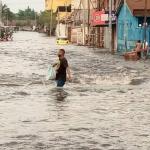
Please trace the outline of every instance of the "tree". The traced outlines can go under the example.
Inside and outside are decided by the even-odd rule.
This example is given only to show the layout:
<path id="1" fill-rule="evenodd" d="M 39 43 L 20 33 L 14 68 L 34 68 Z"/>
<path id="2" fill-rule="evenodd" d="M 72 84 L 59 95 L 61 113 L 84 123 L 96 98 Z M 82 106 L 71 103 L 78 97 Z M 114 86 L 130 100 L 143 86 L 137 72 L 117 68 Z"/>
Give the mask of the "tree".
<path id="1" fill-rule="evenodd" d="M 32 26 L 36 24 L 36 20 L 38 17 L 37 13 L 33 8 L 32 10 L 29 6 L 24 10 L 19 10 L 17 14 L 16 12 L 16 25 L 21 26 Z"/>
<path id="2" fill-rule="evenodd" d="M 4 21 L 8 20 L 9 21 L 13 21 L 11 20 L 15 19 L 15 14 L 11 11 L 10 10 L 5 3 L 3 6 L 2 4 L 2 20 Z"/>
<path id="3" fill-rule="evenodd" d="M 40 13 L 38 21 L 38 24 L 48 26 L 46 27 L 50 27 L 51 15 L 51 11 L 44 11 Z M 53 13 L 53 17 L 52 20 L 53 24 L 52 28 L 55 28 L 56 26 L 56 13 Z"/>
<path id="4" fill-rule="evenodd" d="M 16 18 L 19 20 L 34 20 L 36 16 L 36 13 L 33 8 L 32 10 L 29 6 L 27 9 L 23 10 L 19 10 L 17 14 L 16 13 Z"/>
<path id="5" fill-rule="evenodd" d="M 51 14 L 51 10 L 47 11 L 40 12 L 39 15 L 33 8 L 32 10 L 29 6 L 24 10 L 20 10 L 15 14 L 8 8 L 6 4 L 5 3 L 2 7 L 2 18 L 5 23 L 8 21 L 10 21 L 8 22 L 14 21 L 16 25 L 21 26 L 30 26 L 37 25 L 40 27 L 38 28 L 43 28 L 45 25 L 47 28 L 47 30 L 50 30 Z M 53 13 L 52 22 L 52 26 L 51 30 L 54 31 L 56 27 L 57 22 L 56 19 L 56 13 Z"/>

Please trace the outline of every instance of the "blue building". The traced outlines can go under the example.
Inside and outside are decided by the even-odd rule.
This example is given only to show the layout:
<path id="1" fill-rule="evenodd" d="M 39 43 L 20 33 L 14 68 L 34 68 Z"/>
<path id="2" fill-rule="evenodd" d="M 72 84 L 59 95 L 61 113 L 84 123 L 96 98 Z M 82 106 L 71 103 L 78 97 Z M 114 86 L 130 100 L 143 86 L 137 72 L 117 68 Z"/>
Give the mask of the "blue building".
<path id="1" fill-rule="evenodd" d="M 138 0 L 140 1 L 134 0 L 126 0 L 126 5 L 122 0 L 122 3 L 121 3 L 117 13 L 118 17 L 117 24 L 117 46 L 118 52 L 124 53 L 122 52 L 131 51 L 134 47 L 135 49 L 135 44 L 137 40 L 141 40 L 143 43 L 145 40 L 145 33 L 146 33 L 146 42 L 148 42 L 150 46 L 150 0 L 148 0 L 147 5 L 145 5 L 145 0 Z M 147 17 L 147 25 L 146 32 L 145 32 L 144 21 L 144 15 L 148 16 Z M 147 11 L 145 11 L 145 6 L 147 7 Z"/>

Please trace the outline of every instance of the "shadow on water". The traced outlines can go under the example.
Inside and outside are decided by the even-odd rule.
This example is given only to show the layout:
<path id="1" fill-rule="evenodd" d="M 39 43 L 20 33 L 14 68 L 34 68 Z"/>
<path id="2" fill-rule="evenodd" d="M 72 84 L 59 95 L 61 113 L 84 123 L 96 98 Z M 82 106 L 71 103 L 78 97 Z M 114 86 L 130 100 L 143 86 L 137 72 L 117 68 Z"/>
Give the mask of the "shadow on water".
<path id="1" fill-rule="evenodd" d="M 54 103 L 55 108 L 54 109 L 57 115 L 57 119 L 64 119 L 64 117 L 66 117 L 65 111 L 68 110 L 68 103 L 67 99 L 69 94 L 64 90 L 66 89 L 60 88 L 52 88 L 54 89 L 50 89 L 49 92 L 49 96 L 50 98 Z"/>

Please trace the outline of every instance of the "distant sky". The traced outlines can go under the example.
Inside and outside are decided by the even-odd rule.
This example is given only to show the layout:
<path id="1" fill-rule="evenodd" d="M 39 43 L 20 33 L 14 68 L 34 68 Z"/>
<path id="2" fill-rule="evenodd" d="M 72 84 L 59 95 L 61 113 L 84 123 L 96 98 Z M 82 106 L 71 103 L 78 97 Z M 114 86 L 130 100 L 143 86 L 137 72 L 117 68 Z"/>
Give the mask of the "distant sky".
<path id="1" fill-rule="evenodd" d="M 28 7 L 29 6 L 31 8 L 33 8 L 37 11 L 44 10 L 45 6 L 45 0 L 2 0 L 3 3 L 7 4 L 10 9 L 14 12 L 16 12 L 20 9 L 24 9 Z"/>

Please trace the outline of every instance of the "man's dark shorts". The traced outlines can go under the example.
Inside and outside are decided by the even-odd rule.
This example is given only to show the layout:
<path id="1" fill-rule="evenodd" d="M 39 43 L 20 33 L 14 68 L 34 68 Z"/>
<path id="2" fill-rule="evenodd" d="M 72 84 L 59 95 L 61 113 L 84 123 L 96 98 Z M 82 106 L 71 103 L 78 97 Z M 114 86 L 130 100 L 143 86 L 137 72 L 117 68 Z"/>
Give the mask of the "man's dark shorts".
<path id="1" fill-rule="evenodd" d="M 56 80 L 57 86 L 58 87 L 63 87 L 65 85 L 65 81 L 63 80 Z"/>

